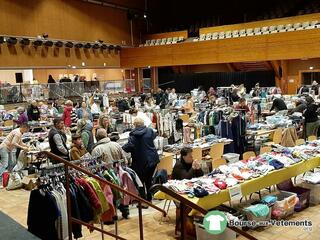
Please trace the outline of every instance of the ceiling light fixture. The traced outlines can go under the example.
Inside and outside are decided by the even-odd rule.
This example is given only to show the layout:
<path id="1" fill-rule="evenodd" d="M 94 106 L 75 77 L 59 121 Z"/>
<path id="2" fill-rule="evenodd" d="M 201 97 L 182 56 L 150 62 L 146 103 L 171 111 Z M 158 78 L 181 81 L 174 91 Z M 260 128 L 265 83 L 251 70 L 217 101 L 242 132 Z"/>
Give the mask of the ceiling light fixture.
<path id="1" fill-rule="evenodd" d="M 90 43 L 86 43 L 84 46 L 85 49 L 90 49 L 91 48 L 91 44 Z"/>
<path id="2" fill-rule="evenodd" d="M 54 45 L 59 48 L 61 48 L 63 46 L 63 42 L 61 41 L 57 41 L 57 43 L 56 41 Z"/>
<path id="3" fill-rule="evenodd" d="M 30 44 L 30 40 L 27 38 L 23 38 L 20 40 L 20 44 L 24 46 L 28 46 Z"/>
<path id="4" fill-rule="evenodd" d="M 36 47 L 42 46 L 43 42 L 42 40 L 38 39 L 34 41 L 33 40 L 33 45 Z"/>
<path id="5" fill-rule="evenodd" d="M 79 49 L 83 47 L 83 44 L 81 43 L 77 43 L 74 45 L 76 49 L 77 47 Z"/>
<path id="6" fill-rule="evenodd" d="M 8 45 L 15 45 L 17 42 L 17 38 L 13 37 L 10 37 L 6 39 Z"/>
<path id="7" fill-rule="evenodd" d="M 52 47 L 53 45 L 53 41 L 49 40 L 48 40 L 44 42 L 44 46 L 48 47 Z"/>
<path id="8" fill-rule="evenodd" d="M 69 48 L 73 48 L 74 44 L 72 42 L 68 41 L 69 42 L 65 43 L 65 47 Z"/>

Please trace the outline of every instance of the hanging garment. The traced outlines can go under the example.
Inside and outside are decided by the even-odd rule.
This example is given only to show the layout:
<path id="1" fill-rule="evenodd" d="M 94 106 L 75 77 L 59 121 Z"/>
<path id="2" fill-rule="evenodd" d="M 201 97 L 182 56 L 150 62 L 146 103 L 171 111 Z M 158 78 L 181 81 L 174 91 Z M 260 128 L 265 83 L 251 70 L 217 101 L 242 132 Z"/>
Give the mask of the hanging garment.
<path id="1" fill-rule="evenodd" d="M 224 120 L 220 120 L 218 127 L 218 135 L 223 138 L 233 139 L 232 128 L 231 130 L 231 125 L 228 121 Z M 225 146 L 224 149 L 224 153 L 234 153 L 234 144 L 233 142 Z"/>
<path id="2" fill-rule="evenodd" d="M 232 133 L 233 137 L 234 148 L 234 152 L 240 154 L 240 158 L 242 159 L 242 154 L 243 154 L 245 150 L 246 140 L 245 136 L 246 132 L 246 123 L 242 116 L 238 115 L 238 116 L 233 118 L 231 124 Z"/>
<path id="3" fill-rule="evenodd" d="M 138 193 L 137 188 L 136 188 L 132 179 L 129 173 L 123 170 L 120 165 L 120 167 L 118 169 L 119 175 L 122 183 L 122 187 L 126 190 L 136 195 L 138 195 Z M 121 204 L 125 205 L 129 205 L 135 199 L 130 196 L 125 194 L 121 202 Z"/>

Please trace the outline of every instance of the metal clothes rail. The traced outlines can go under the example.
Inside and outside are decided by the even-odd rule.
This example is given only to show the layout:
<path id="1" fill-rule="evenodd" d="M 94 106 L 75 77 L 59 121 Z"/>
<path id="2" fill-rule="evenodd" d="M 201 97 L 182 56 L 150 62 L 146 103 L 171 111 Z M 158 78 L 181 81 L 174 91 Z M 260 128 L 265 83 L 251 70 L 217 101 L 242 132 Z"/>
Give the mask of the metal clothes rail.
<path id="1" fill-rule="evenodd" d="M 132 197 L 133 198 L 138 201 L 139 222 L 140 240 L 144 239 L 143 229 L 142 208 L 142 203 L 143 203 L 151 207 L 160 212 L 166 217 L 166 211 L 154 205 L 150 202 L 145 200 L 142 198 L 116 185 L 94 174 L 89 171 L 78 166 L 69 161 L 65 160 L 58 156 L 47 151 L 39 152 L 42 154 L 56 161 L 64 164 L 64 171 L 66 182 L 65 186 L 66 190 L 67 200 L 68 225 L 68 231 L 69 240 L 73 239 L 72 236 L 72 223 L 77 223 L 98 231 L 102 233 L 110 236 L 116 239 L 125 240 L 125 239 L 117 235 L 112 233 L 96 227 L 92 224 L 89 224 L 78 219 L 73 218 L 71 215 L 71 202 L 69 188 L 70 190 L 69 168 L 74 169 L 87 175 L 93 178 L 98 181 L 106 184 L 110 186 L 110 188 L 121 192 Z"/>

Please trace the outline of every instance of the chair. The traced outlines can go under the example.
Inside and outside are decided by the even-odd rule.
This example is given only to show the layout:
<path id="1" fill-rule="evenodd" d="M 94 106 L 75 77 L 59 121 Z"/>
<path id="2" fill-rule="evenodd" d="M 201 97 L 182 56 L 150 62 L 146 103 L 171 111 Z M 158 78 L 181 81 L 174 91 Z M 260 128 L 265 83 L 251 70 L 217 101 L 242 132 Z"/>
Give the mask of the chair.
<path id="1" fill-rule="evenodd" d="M 308 21 L 302 23 L 301 29 L 297 29 L 300 30 L 306 29 L 310 26 L 310 22 Z"/>
<path id="2" fill-rule="evenodd" d="M 278 25 L 277 27 L 277 31 L 280 32 L 286 32 L 285 26 L 281 24 L 282 25 Z"/>
<path id="3" fill-rule="evenodd" d="M 196 147 L 192 149 L 192 155 L 194 160 L 202 160 L 202 148 L 200 147 Z"/>
<path id="4" fill-rule="evenodd" d="M 170 36 L 168 39 L 167 37 L 166 44 L 172 44 L 172 38 Z"/>
<path id="5" fill-rule="evenodd" d="M 263 34 L 269 34 L 270 32 L 269 31 L 269 27 L 267 26 L 265 26 L 261 28 L 262 35 Z"/>
<path id="6" fill-rule="evenodd" d="M 7 126 L 5 127 L 9 126 L 13 126 L 13 120 L 5 120 L 4 122 L 4 126 Z"/>
<path id="7" fill-rule="evenodd" d="M 160 45 L 162 40 L 161 39 L 157 39 L 154 45 Z"/>
<path id="8" fill-rule="evenodd" d="M 316 20 L 312 21 L 311 21 L 310 25 L 307 27 L 305 28 L 308 29 L 313 29 L 317 27 L 318 21 Z"/>
<path id="9" fill-rule="evenodd" d="M 201 34 L 199 40 L 199 41 L 203 41 L 206 40 L 206 35 L 205 34 Z"/>
<path id="10" fill-rule="evenodd" d="M 168 176 L 170 176 L 172 174 L 173 168 L 173 156 L 175 155 L 171 154 L 166 156 L 165 156 L 160 159 L 160 161 L 157 166 L 157 170 L 163 169 L 167 171 Z"/>
<path id="11" fill-rule="evenodd" d="M 287 32 L 288 31 L 294 31 L 293 25 L 291 24 L 286 24 L 285 28 Z"/>
<path id="12" fill-rule="evenodd" d="M 212 33 L 208 33 L 205 35 L 205 39 L 203 40 L 211 40 L 212 36 Z"/>
<path id="13" fill-rule="evenodd" d="M 276 28 L 276 26 L 270 26 L 269 28 L 269 32 L 272 33 L 277 33 L 278 32 Z"/>
<path id="14" fill-rule="evenodd" d="M 232 32 L 231 31 L 227 31 L 225 35 L 225 38 L 231 38 L 232 36 Z"/>
<path id="15" fill-rule="evenodd" d="M 261 28 L 260 27 L 256 27 L 255 29 L 254 27 L 254 35 L 261 35 Z"/>
<path id="16" fill-rule="evenodd" d="M 252 28 L 248 28 L 247 30 L 246 28 L 246 32 L 247 36 L 253 36 L 254 34 L 253 29 Z"/>
<path id="17" fill-rule="evenodd" d="M 212 40 L 214 40 L 218 39 L 219 34 L 216 32 L 212 34 Z"/>
<path id="18" fill-rule="evenodd" d="M 150 46 L 154 46 L 156 44 L 156 40 L 154 39 L 152 39 L 150 43 Z"/>
<path id="19" fill-rule="evenodd" d="M 180 42 L 184 41 L 184 37 L 182 36 L 181 36 L 178 38 L 178 42 Z"/>
<path id="20" fill-rule="evenodd" d="M 233 32 L 232 30 L 232 37 L 235 38 L 235 37 L 239 37 L 239 31 L 238 30 L 234 30 Z"/>
<path id="21" fill-rule="evenodd" d="M 167 38 L 162 38 L 161 41 L 160 45 L 165 45 L 167 41 Z"/>
<path id="22" fill-rule="evenodd" d="M 184 122 L 188 123 L 189 122 L 189 118 L 190 118 L 188 114 L 182 114 L 184 115 L 180 115 L 180 119 Z"/>
<path id="23" fill-rule="evenodd" d="M 246 151 L 248 152 L 244 152 L 243 155 L 243 160 L 247 160 L 252 157 L 256 157 L 256 156 L 255 152 L 251 151 Z"/>
<path id="24" fill-rule="evenodd" d="M 241 37 L 245 37 L 246 35 L 246 29 L 241 29 L 239 32 L 239 36 Z"/>
<path id="25" fill-rule="evenodd" d="M 220 39 L 224 39 L 225 37 L 225 32 L 219 32 L 219 34 L 218 38 Z"/>
<path id="26" fill-rule="evenodd" d="M 305 140 L 303 139 L 297 139 L 295 143 L 296 143 L 296 146 L 305 144 Z"/>
<path id="27" fill-rule="evenodd" d="M 312 141 L 317 140 L 317 137 L 313 135 L 312 135 L 308 137 L 308 141 Z"/>
<path id="28" fill-rule="evenodd" d="M 222 158 L 222 157 L 224 150 L 224 143 L 216 143 L 211 146 L 209 154 L 212 160 L 214 160 Z"/>
<path id="29" fill-rule="evenodd" d="M 272 142 L 268 142 L 264 143 L 264 145 L 269 146 L 271 146 L 273 144 L 280 144 L 282 139 L 282 128 L 278 128 L 277 130 L 276 128 L 272 135 Z"/>
<path id="30" fill-rule="evenodd" d="M 260 154 L 271 152 L 272 148 L 268 146 L 264 146 L 266 147 L 261 147 L 260 150 Z"/>
<path id="31" fill-rule="evenodd" d="M 212 169 L 218 168 L 219 166 L 223 165 L 227 165 L 227 163 L 225 159 L 223 158 L 218 159 L 212 160 Z"/>
<path id="32" fill-rule="evenodd" d="M 178 37 L 173 37 L 172 44 L 176 44 L 178 40 Z"/>
<path id="33" fill-rule="evenodd" d="M 303 28 L 302 29 L 302 24 L 300 23 L 295 23 L 293 26 L 294 29 L 297 30 L 302 30 Z"/>

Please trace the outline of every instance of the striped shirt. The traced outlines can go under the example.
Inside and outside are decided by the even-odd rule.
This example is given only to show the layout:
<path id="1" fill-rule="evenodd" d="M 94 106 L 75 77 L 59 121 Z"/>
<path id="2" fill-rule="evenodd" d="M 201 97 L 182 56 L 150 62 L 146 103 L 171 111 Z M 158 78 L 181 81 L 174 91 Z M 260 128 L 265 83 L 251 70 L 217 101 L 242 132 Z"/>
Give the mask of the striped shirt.
<path id="1" fill-rule="evenodd" d="M 15 128 L 17 129 L 12 130 L 7 136 L 5 140 L 1 143 L 0 148 L 0 149 L 5 148 L 9 151 L 13 151 L 12 150 L 17 147 L 15 147 L 14 142 L 20 145 L 24 144 L 22 142 L 22 135 L 23 135 L 20 130 L 20 128 Z"/>

